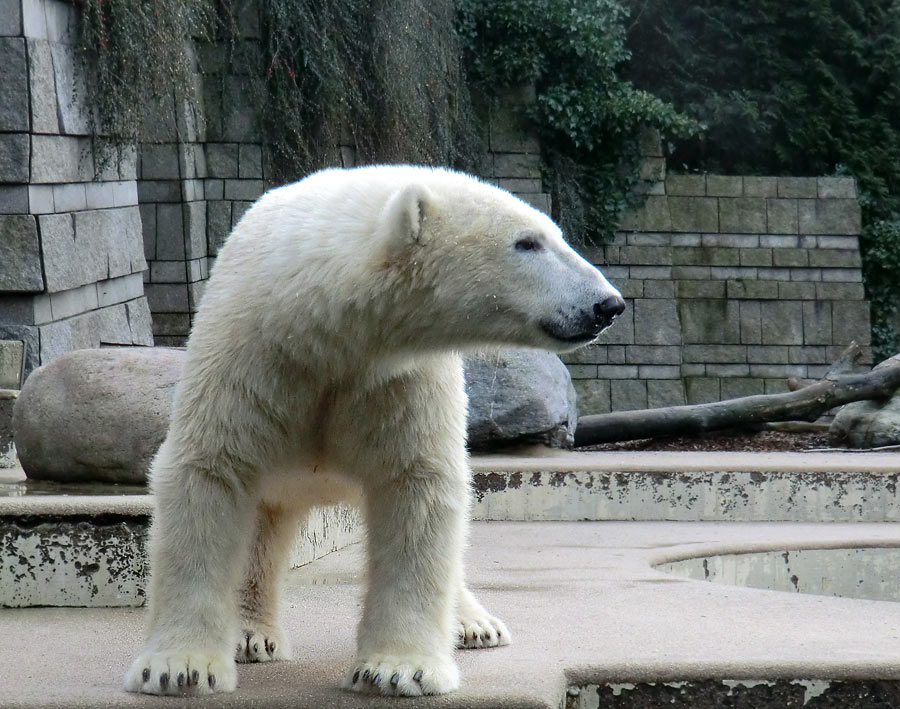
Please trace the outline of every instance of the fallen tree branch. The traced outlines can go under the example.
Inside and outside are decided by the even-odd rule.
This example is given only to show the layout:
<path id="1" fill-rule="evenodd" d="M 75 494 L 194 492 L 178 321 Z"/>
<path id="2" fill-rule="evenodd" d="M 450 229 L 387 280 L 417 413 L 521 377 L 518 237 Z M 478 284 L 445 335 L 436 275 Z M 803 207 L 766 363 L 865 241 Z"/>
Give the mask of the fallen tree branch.
<path id="1" fill-rule="evenodd" d="M 876 369 L 862 374 L 827 375 L 822 379 L 798 390 L 780 394 L 750 396 L 712 403 L 582 416 L 578 420 L 575 436 L 575 446 L 581 446 L 669 435 L 689 434 L 740 427 L 772 421 L 813 421 L 832 408 L 854 401 L 889 398 L 900 386 L 900 364 L 889 360 Z"/>

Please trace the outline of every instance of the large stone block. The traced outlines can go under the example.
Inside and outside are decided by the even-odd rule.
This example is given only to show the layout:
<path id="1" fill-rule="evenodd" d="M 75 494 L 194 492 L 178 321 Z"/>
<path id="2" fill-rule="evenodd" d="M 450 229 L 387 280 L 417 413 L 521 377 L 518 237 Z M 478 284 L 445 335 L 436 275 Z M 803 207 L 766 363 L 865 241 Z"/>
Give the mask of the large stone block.
<path id="1" fill-rule="evenodd" d="M 611 411 L 627 411 L 647 408 L 648 403 L 647 382 L 642 380 L 623 379 L 610 381 Z"/>
<path id="2" fill-rule="evenodd" d="M 18 36 L 22 34 L 22 0 L 0 0 L 0 36 Z"/>
<path id="3" fill-rule="evenodd" d="M 686 363 L 738 363 L 747 363 L 748 353 L 748 348 L 741 345 L 697 344 L 683 346 L 683 358 Z"/>
<path id="4" fill-rule="evenodd" d="M 0 131 L 28 131 L 30 127 L 28 72 L 24 39 L 13 37 L 0 37 L 0 66 L 2 70 L 0 77 Z"/>
<path id="5" fill-rule="evenodd" d="M 832 304 L 828 301 L 814 301 L 802 302 L 803 336 L 803 342 L 807 345 L 828 345 L 832 343 Z"/>
<path id="6" fill-rule="evenodd" d="M 678 312 L 675 301 L 658 299 L 647 299 L 641 298 L 633 301 L 634 319 L 634 343 L 644 345 L 680 345 L 682 340 Z"/>
<path id="7" fill-rule="evenodd" d="M 65 135 L 88 135 L 91 131 L 91 122 L 89 110 L 85 104 L 87 93 L 83 65 L 75 47 L 57 42 L 51 42 L 49 46 L 52 57 L 56 91 L 56 102 L 60 127 Z"/>
<path id="8" fill-rule="evenodd" d="M 172 143 L 165 143 L 161 144 L 142 144 L 139 153 L 139 160 L 140 178 L 146 180 L 161 180 L 178 179 L 182 176 L 179 169 L 178 145 Z"/>
<path id="9" fill-rule="evenodd" d="M 832 325 L 833 341 L 834 345 L 846 345 L 853 341 L 862 346 L 869 345 L 871 337 L 870 310 L 868 301 L 835 301 L 832 306 L 833 320 Z"/>
<path id="10" fill-rule="evenodd" d="M 44 282 L 41 266 L 40 249 L 35 218 L 30 215 L 2 215 L 0 219 L 0 291 L 37 292 L 43 290 Z"/>
<path id="11" fill-rule="evenodd" d="M 739 176 L 707 175 L 706 180 L 706 196 L 729 197 L 741 197 L 743 194 L 743 177 Z"/>
<path id="12" fill-rule="evenodd" d="M 29 179 L 29 164 L 30 136 L 26 133 L 0 133 L 0 183 L 27 183 Z"/>
<path id="13" fill-rule="evenodd" d="M 610 400 L 610 381 L 606 379 L 600 380 L 573 380 L 573 385 L 576 392 L 578 416 L 604 413 L 611 411 Z"/>
<path id="14" fill-rule="evenodd" d="M 130 301 L 125 304 L 132 336 L 132 341 L 134 345 L 153 346 L 154 342 L 152 331 L 151 315 L 147 298 L 143 296 Z"/>
<path id="15" fill-rule="evenodd" d="M 20 340 L 0 340 L 0 389 L 20 389 L 24 370 L 25 348 L 24 342 Z"/>
<path id="16" fill-rule="evenodd" d="M 29 213 L 29 202 L 28 187 L 25 185 L 18 185 L 4 186 L 0 185 L 0 214 L 25 214 Z"/>
<path id="17" fill-rule="evenodd" d="M 775 199 L 771 198 L 766 200 L 767 224 L 767 231 L 772 234 L 797 234 L 799 229 L 798 200 L 790 199 Z"/>
<path id="18" fill-rule="evenodd" d="M 744 196 L 751 197 L 777 197 L 777 178 L 765 176 L 743 176 L 743 182 Z"/>
<path id="19" fill-rule="evenodd" d="M 678 232 L 694 232 L 713 233 L 719 231 L 718 199 L 709 197 L 670 197 L 668 199 L 669 214 L 671 219 L 672 230 Z"/>
<path id="20" fill-rule="evenodd" d="M 687 402 L 689 404 L 699 404 L 715 402 L 721 400 L 720 378 L 715 377 L 686 377 L 684 380 Z"/>
<path id="21" fill-rule="evenodd" d="M 849 268 L 857 269 L 861 267 L 861 257 L 858 251 L 846 249 L 833 249 L 822 248 L 809 251 L 809 265 L 813 267 L 834 268 L 844 269 Z"/>
<path id="22" fill-rule="evenodd" d="M 766 201 L 762 198 L 740 197 L 736 198 L 719 198 L 719 227 L 722 232 L 744 234 L 751 233 L 765 233 L 767 229 Z"/>
<path id="23" fill-rule="evenodd" d="M 817 183 L 816 178 L 792 177 L 778 177 L 778 196 L 784 198 L 815 198 L 817 195 Z"/>
<path id="24" fill-rule="evenodd" d="M 206 256 L 208 252 L 207 243 L 207 236 L 206 215 L 207 211 L 205 202 L 192 202 L 184 204 L 185 250 L 186 259 L 198 259 Z"/>
<path id="25" fill-rule="evenodd" d="M 665 181 L 666 194 L 670 196 L 702 196 L 706 195 L 706 176 L 701 174 L 694 175 L 668 175 Z"/>
<path id="26" fill-rule="evenodd" d="M 647 197 L 644 203 L 635 213 L 633 218 L 637 221 L 635 228 L 645 231 L 668 231 L 672 229 L 672 220 L 669 212 L 668 199 L 664 196 L 654 196 L 652 195 Z"/>
<path id="27" fill-rule="evenodd" d="M 804 344 L 803 331 L 802 304 L 796 301 L 776 301 L 761 302 L 761 328 L 763 344 L 786 345 L 797 345 Z"/>
<path id="28" fill-rule="evenodd" d="M 87 182 L 94 178 L 93 155 L 90 139 L 66 136 L 33 135 L 32 143 L 31 182 L 39 183 Z"/>
<path id="29" fill-rule="evenodd" d="M 182 260 L 186 258 L 184 231 L 184 210 L 182 204 L 158 204 L 156 219 L 157 232 L 156 237 L 156 258 L 160 260 Z"/>
<path id="30" fill-rule="evenodd" d="M 183 367 L 184 352 L 154 348 L 116 348 L 70 352 L 31 374 L 17 401 L 14 414 L 15 441 L 22 465 L 29 478 L 69 481 L 89 480 L 126 483 L 144 483 L 151 459 L 166 435 L 175 385 Z"/>
<path id="31" fill-rule="evenodd" d="M 854 199 L 821 199 L 817 200 L 800 200 L 799 205 L 799 229 L 801 234 L 844 235 L 850 235 L 859 234 L 861 229 L 861 214 L 858 201 Z"/>
<path id="32" fill-rule="evenodd" d="M 686 404 L 686 396 L 684 384 L 681 379 L 668 380 L 664 379 L 647 380 L 647 404 L 649 408 L 657 408 L 673 406 L 680 406 Z"/>
<path id="33" fill-rule="evenodd" d="M 493 168 L 494 176 L 500 178 L 539 178 L 541 174 L 541 166 L 539 153 L 499 153 L 494 155 L 493 162 Z"/>
<path id="34" fill-rule="evenodd" d="M 762 342 L 761 329 L 761 310 L 759 301 L 749 300 L 739 302 L 740 334 L 740 342 L 743 344 L 759 344 Z"/>
<path id="35" fill-rule="evenodd" d="M 672 265 L 672 248 L 667 246 L 626 246 L 621 248 L 620 253 L 620 263 L 630 265 Z"/>
<path id="36" fill-rule="evenodd" d="M 740 343 L 739 306 L 738 301 L 717 299 L 704 300 L 700 299 L 685 299 L 678 302 L 678 313 L 681 324 L 682 337 L 685 344 L 689 343 L 706 344 L 712 343 L 727 344 Z"/>

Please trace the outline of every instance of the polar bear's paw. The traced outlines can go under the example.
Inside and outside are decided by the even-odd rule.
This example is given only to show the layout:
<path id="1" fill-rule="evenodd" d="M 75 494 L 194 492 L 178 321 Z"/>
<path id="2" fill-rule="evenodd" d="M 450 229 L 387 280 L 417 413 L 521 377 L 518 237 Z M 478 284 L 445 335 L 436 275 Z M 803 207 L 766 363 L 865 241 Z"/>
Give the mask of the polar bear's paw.
<path id="1" fill-rule="evenodd" d="M 132 692 L 162 695 L 203 695 L 221 692 L 233 692 L 237 684 L 237 674 L 233 659 L 214 653 L 183 651 L 181 652 L 146 652 L 138 656 L 127 673 L 125 679 L 125 690 Z"/>
<path id="2" fill-rule="evenodd" d="M 459 673 L 453 659 L 430 656 L 373 655 L 359 659 L 346 675 L 342 684 L 343 688 L 355 692 L 393 696 L 414 696 L 443 694 L 457 689 L 459 685 Z"/>
<path id="3" fill-rule="evenodd" d="M 241 663 L 264 662 L 290 659 L 291 655 L 290 647 L 284 633 L 280 627 L 253 624 L 245 621 L 243 624 L 242 635 L 236 646 L 235 661 Z"/>
<path id="4" fill-rule="evenodd" d="M 460 613 L 459 622 L 457 630 L 457 648 L 471 649 L 488 648 L 511 644 L 511 634 L 505 625 L 503 621 L 487 613 L 482 608 L 478 612 Z"/>

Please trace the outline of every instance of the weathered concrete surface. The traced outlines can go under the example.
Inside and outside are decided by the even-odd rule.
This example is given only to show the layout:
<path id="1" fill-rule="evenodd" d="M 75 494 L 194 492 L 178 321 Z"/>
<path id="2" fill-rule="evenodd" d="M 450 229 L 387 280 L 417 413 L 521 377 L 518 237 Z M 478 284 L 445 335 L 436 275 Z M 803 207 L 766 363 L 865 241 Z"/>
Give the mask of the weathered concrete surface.
<path id="1" fill-rule="evenodd" d="M 628 683 L 615 683 L 570 689 L 564 709 L 655 709 L 663 707 L 689 707 L 693 709 L 717 709 L 724 707 L 743 709 L 807 707 L 811 709 L 892 709 L 900 704 L 900 682 L 889 680 L 860 680 L 844 681 L 795 679 L 773 681 L 748 679 L 744 680 L 728 680 L 686 681 L 636 684 Z"/>
<path id="2" fill-rule="evenodd" d="M 662 564 L 658 569 L 682 578 L 771 590 L 883 601 L 900 601 L 900 547 L 888 547 L 830 548 L 826 547 L 815 549 L 786 549 L 738 554 L 716 554 L 695 556 Z"/>
<path id="3" fill-rule="evenodd" d="M 160 348 L 126 348 L 78 350 L 66 354 L 33 372 L 26 382 L 14 410 L 15 444 L 23 467 L 29 478 L 69 481 L 84 480 L 130 483 L 144 483 L 150 463 L 167 431 L 175 384 L 180 376 L 184 358 L 183 351 Z"/>
<path id="4" fill-rule="evenodd" d="M 506 621 L 514 636 L 511 647 L 457 652 L 463 678 L 460 691 L 444 697 L 403 701 L 361 698 L 336 689 L 353 655 L 362 594 L 363 545 L 355 545 L 290 573 L 282 607 L 283 622 L 295 648 L 293 661 L 239 667 L 239 691 L 210 700 L 217 707 L 477 707 L 558 709 L 569 686 L 717 680 L 900 680 L 900 604 L 771 592 L 674 578 L 654 569 L 652 565 L 693 553 L 823 545 L 900 544 L 900 527 L 891 524 L 587 523 L 475 523 L 468 555 L 469 580 L 486 607 Z M 0 677 L 0 704 L 4 707 L 157 707 L 174 702 L 122 693 L 120 681 L 134 654 L 141 649 L 146 612 L 133 609 L 28 609 L 0 611 Z"/>
<path id="5" fill-rule="evenodd" d="M 152 498 L 148 495 L 45 495 L 3 496 L 4 480 L 0 480 L 0 607 L 22 608 L 39 606 L 104 607 L 137 607 L 144 603 L 149 570 L 147 555 L 147 538 L 152 510 Z M 306 522 L 301 525 L 291 552 L 291 567 L 299 566 L 360 540 L 363 533 L 359 512 L 344 506 L 313 508 Z M 6 486 L 11 487 L 20 481 L 6 474 Z"/>
<path id="6" fill-rule="evenodd" d="M 544 456 L 485 456 L 473 458 L 474 518 L 488 520 L 613 520 L 861 522 L 900 521 L 896 498 L 900 473 L 900 453 L 677 453 L 661 452 L 569 453 L 551 452 Z"/>

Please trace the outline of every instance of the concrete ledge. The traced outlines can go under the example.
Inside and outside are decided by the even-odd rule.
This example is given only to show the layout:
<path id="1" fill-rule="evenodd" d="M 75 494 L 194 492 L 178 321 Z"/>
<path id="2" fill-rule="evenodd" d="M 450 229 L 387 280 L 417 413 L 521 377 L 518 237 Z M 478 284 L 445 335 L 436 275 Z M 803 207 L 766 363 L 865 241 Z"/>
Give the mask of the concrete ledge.
<path id="1" fill-rule="evenodd" d="M 147 541 L 152 511 L 152 498 L 148 495 L 35 495 L 0 498 L 0 607 L 68 606 L 83 607 L 135 607 L 144 604 L 147 575 Z M 301 527 L 291 552 L 291 567 L 299 566 L 360 540 L 362 528 L 359 512 L 346 506 L 313 508 L 308 519 Z"/>
<path id="2" fill-rule="evenodd" d="M 722 453 L 613 452 L 609 453 L 556 453 L 541 457 L 486 456 L 472 460 L 475 503 L 472 516 L 486 520 L 620 520 L 855 522 L 900 521 L 896 498 L 900 469 L 900 455 L 893 453 Z"/>
<path id="3" fill-rule="evenodd" d="M 467 559 L 470 584 L 488 609 L 505 619 L 515 639 L 509 648 L 457 652 L 463 678 L 461 691 L 441 698 L 403 700 L 403 707 L 519 707 L 556 709 L 564 704 L 567 687 L 638 685 L 643 683 L 744 681 L 815 680 L 873 687 L 875 679 L 894 689 L 900 677 L 899 604 L 767 591 L 678 579 L 654 569 L 653 564 L 699 551 L 871 544 L 900 546 L 900 527 L 891 524 L 647 523 L 476 523 Z M 128 695 L 121 691 L 121 677 L 142 643 L 146 611 L 132 609 L 27 609 L 0 611 L 0 677 L 0 705 L 12 708 L 159 706 L 180 701 Z M 353 656 L 362 593 L 363 545 L 354 545 L 289 573 L 282 611 L 284 626 L 295 647 L 293 661 L 239 667 L 239 691 L 204 702 L 219 707 L 397 707 L 398 700 L 361 698 L 336 689 Z M 610 706 L 655 706 L 648 702 Z"/>

